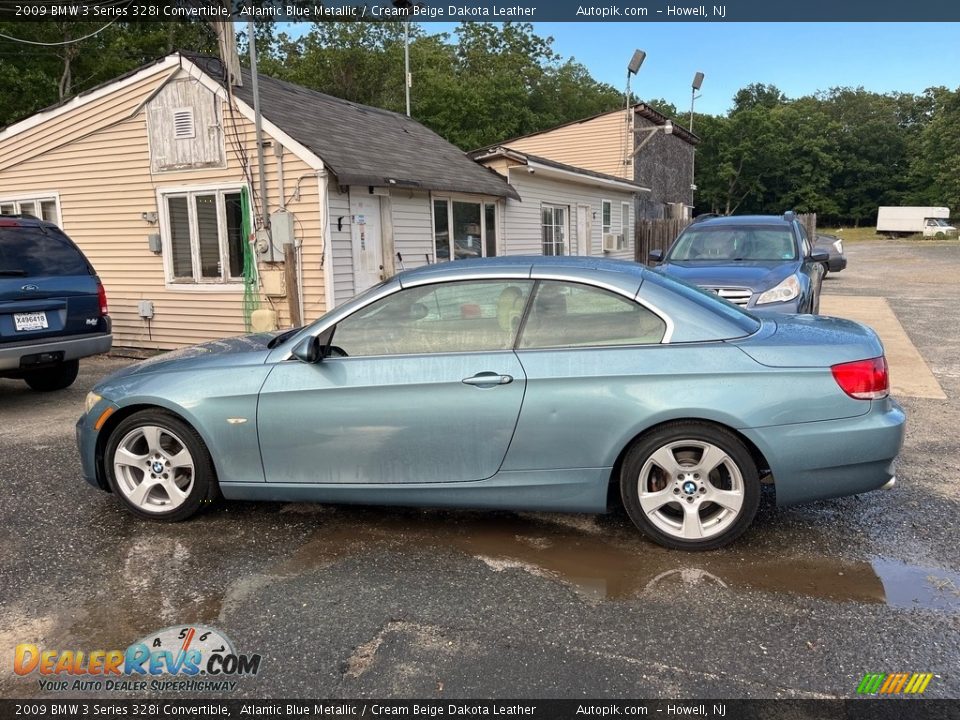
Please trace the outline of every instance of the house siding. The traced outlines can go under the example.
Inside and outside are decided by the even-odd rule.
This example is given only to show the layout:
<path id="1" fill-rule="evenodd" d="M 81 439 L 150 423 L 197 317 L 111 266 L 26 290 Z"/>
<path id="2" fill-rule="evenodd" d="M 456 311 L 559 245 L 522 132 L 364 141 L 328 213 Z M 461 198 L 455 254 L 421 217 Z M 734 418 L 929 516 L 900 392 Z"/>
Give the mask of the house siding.
<path id="1" fill-rule="evenodd" d="M 429 264 L 434 261 L 434 248 L 431 204 L 432 200 L 430 194 L 425 192 L 394 190 L 391 194 L 395 253 L 399 253 L 403 260 L 403 269 L 411 269 Z M 396 270 L 401 270 L 399 259 L 394 257 Z"/>
<path id="2" fill-rule="evenodd" d="M 612 204 L 612 232 L 619 233 L 621 225 L 621 202 L 633 207 L 634 197 L 632 193 L 599 188 L 572 182 L 565 182 L 528 174 L 522 166 L 511 170 L 509 180 L 521 196 L 522 201 L 507 199 L 504 213 L 504 241 L 506 254 L 542 254 L 541 206 L 545 204 L 569 206 L 569 242 L 568 253 L 586 255 L 589 242 L 589 254 L 611 258 L 633 259 L 634 218 L 632 212 L 625 230 L 627 244 L 625 250 L 606 253 L 602 252 L 602 200 L 610 200 Z M 589 205 L 595 216 L 592 221 L 592 230 L 590 239 L 578 237 L 577 205 Z"/>
<path id="3" fill-rule="evenodd" d="M 349 202 L 349 194 L 338 189 L 331 185 L 328 198 L 330 224 L 331 252 L 333 265 L 334 303 L 339 304 L 354 296 L 354 284 L 351 217 Z"/>
<path id="4" fill-rule="evenodd" d="M 691 189 L 693 167 L 694 147 L 678 137 L 658 132 L 640 151 L 634 159 L 634 176 L 639 184 L 652 190 L 639 196 L 637 206 L 639 217 L 652 219 L 671 217 L 670 204 L 677 203 L 689 206 L 693 203 L 693 193 Z M 635 120 L 637 128 L 655 126 L 651 121 L 637 115 Z"/>
<path id="5" fill-rule="evenodd" d="M 504 146 L 573 166 L 618 177 L 633 180 L 633 163 L 624 163 L 625 158 L 632 147 L 627 128 L 625 110 L 618 110 L 531 136 L 509 141 Z"/>
<path id="6" fill-rule="evenodd" d="M 167 286 L 163 256 L 148 251 L 147 236 L 160 231 L 141 217 L 142 212 L 156 212 L 162 216 L 157 194 L 166 188 L 245 182 L 236 147 L 243 147 L 255 173 L 256 146 L 253 125 L 235 111 L 231 119 L 226 120 L 226 167 L 151 174 L 146 114 L 142 105 L 170 74 L 169 71 L 154 73 L 144 80 L 0 141 L 0 196 L 53 191 L 59 194 L 63 229 L 81 248 L 94 265 L 106 288 L 114 325 L 114 345 L 149 349 L 170 349 L 244 332 L 243 289 L 180 289 Z M 317 173 L 290 152 L 283 152 L 284 197 L 291 199 L 286 208 L 295 215 L 296 241 L 300 245 L 305 316 L 308 321 L 325 310 L 323 250 Z M 272 149 L 265 156 L 269 209 L 279 208 L 277 157 Z M 280 328 L 290 324 L 286 298 L 262 298 L 261 307 L 275 307 Z M 153 300 L 155 316 L 149 324 L 138 315 L 139 300 Z M 224 104 L 222 116 L 230 119 L 230 110 Z"/>

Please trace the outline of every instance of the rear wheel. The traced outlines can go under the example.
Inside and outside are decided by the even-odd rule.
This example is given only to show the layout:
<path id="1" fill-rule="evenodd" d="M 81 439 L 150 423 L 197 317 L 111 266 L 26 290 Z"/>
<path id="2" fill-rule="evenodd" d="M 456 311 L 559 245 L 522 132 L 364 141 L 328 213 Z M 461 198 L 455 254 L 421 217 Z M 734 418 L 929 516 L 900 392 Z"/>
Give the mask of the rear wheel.
<path id="1" fill-rule="evenodd" d="M 741 440 L 728 430 L 700 423 L 681 422 L 670 424 L 636 441 L 628 451 L 621 468 L 621 494 L 627 513 L 638 529 L 657 543 L 673 549 L 706 550 L 722 547 L 740 536 L 749 526 L 756 514 L 760 497 L 760 483 L 755 463 Z"/>
<path id="2" fill-rule="evenodd" d="M 75 359 L 62 362 L 52 367 L 31 371 L 25 374 L 23 378 L 30 388 L 36 391 L 45 392 L 60 390 L 70 386 L 75 380 L 78 374 L 79 366 L 79 360 Z"/>
<path id="3" fill-rule="evenodd" d="M 188 518 L 218 497 L 218 487 L 211 458 L 202 440 L 195 430 L 172 414 L 159 410 L 144 410 L 124 419 L 114 430 L 109 438 L 104 456 L 104 470 L 112 491 L 120 498 L 131 512 L 141 517 L 168 522 L 175 522 Z"/>

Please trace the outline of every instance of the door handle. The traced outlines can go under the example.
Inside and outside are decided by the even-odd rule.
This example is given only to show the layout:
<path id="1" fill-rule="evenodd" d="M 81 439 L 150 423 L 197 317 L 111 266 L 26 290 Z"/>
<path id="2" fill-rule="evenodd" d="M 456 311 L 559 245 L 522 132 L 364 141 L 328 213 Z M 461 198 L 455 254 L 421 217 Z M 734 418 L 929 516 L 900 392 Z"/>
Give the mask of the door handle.
<path id="1" fill-rule="evenodd" d="M 486 387 L 491 387 L 508 384 L 513 381 L 513 377 L 509 375 L 502 375 L 491 372 L 484 372 L 463 379 L 462 383 L 475 386 Z"/>

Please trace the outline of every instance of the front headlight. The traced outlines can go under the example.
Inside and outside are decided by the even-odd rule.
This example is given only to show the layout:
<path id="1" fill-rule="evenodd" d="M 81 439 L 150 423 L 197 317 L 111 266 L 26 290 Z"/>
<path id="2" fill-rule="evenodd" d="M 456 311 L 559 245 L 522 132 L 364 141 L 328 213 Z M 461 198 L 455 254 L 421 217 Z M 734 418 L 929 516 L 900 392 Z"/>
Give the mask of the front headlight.
<path id="1" fill-rule="evenodd" d="M 843 249 L 842 240 L 838 239 L 833 243 L 834 247 L 838 253 L 843 254 Z"/>
<path id="2" fill-rule="evenodd" d="M 797 298 L 801 291 L 800 284 L 796 276 L 791 275 L 773 288 L 762 293 L 756 302 L 757 305 L 778 302 L 784 302 Z"/>
<path id="3" fill-rule="evenodd" d="M 93 392 L 89 392 L 86 397 L 85 404 L 85 411 L 88 415 L 92 409 L 102 400 L 101 396 Z"/>

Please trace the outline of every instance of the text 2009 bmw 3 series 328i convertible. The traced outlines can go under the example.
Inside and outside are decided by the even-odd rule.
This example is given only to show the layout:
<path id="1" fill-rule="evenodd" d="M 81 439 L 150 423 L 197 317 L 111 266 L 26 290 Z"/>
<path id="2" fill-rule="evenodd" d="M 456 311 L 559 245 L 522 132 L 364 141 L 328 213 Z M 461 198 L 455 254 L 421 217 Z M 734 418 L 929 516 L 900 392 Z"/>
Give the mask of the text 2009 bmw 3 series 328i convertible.
<path id="1" fill-rule="evenodd" d="M 672 548 L 707 549 L 725 545 L 745 531 L 757 512 L 761 480 L 773 480 L 778 504 L 789 504 L 860 493 L 891 484 L 904 430 L 905 415 L 890 397 L 884 349 L 873 330 L 854 322 L 826 317 L 756 317 L 720 298 L 634 264 L 586 258 L 509 257 L 437 264 L 399 274 L 305 327 L 279 334 L 254 335 L 192 347 L 139 363 L 110 376 L 94 388 L 76 428 L 84 473 L 90 483 L 119 497 L 127 508 L 143 518 L 182 521 L 219 496 L 231 499 L 542 510 L 599 513 L 618 495 L 636 527 L 656 542 Z"/>

